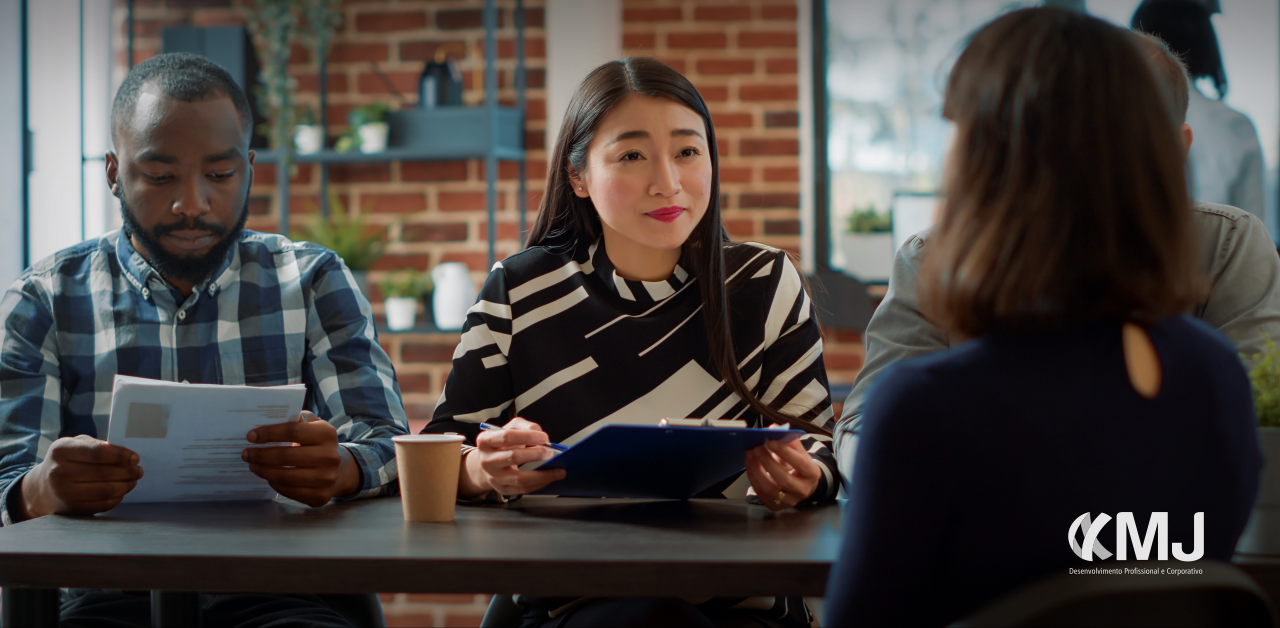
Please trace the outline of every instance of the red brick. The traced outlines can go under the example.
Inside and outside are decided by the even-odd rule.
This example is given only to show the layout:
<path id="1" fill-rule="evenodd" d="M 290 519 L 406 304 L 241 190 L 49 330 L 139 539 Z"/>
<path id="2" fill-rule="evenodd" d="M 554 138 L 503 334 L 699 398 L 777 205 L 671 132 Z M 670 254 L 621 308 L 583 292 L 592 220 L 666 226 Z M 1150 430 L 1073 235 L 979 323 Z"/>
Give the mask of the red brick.
<path id="1" fill-rule="evenodd" d="M 541 68 L 527 68 L 526 75 L 529 88 L 545 88 L 545 69 Z M 515 71 L 499 70 L 499 88 L 515 88 Z"/>
<path id="2" fill-rule="evenodd" d="M 785 220 L 766 220 L 764 223 L 764 233 L 767 235 L 801 235 L 801 225 L 799 220 L 793 219 Z"/>
<path id="3" fill-rule="evenodd" d="M 408 594 L 408 601 L 413 602 L 431 603 L 452 604 L 469 604 L 473 602 L 475 598 L 475 594 Z"/>
<path id="4" fill-rule="evenodd" d="M 275 217 L 266 217 L 250 216 L 246 222 L 245 228 L 255 231 L 270 233 L 279 233 L 279 220 Z"/>
<path id="5" fill-rule="evenodd" d="M 433 626 L 434 618 L 433 614 L 409 614 L 411 615 L 393 616 L 389 615 L 385 617 L 387 628 L 420 628 Z"/>
<path id="6" fill-rule="evenodd" d="M 467 161 L 457 161 L 413 162 L 407 161 L 401 163 L 401 181 L 462 181 L 467 179 Z"/>
<path id="7" fill-rule="evenodd" d="M 797 7 L 793 4 L 785 5 L 767 5 L 762 8 L 762 17 L 767 20 L 793 20 L 797 19 Z"/>
<path id="8" fill-rule="evenodd" d="M 384 44 L 337 43 L 332 48 L 328 59 L 329 63 L 365 62 L 379 61 L 386 61 L 389 57 L 389 47 Z"/>
<path id="9" fill-rule="evenodd" d="M 427 27 L 427 19 L 424 11 L 405 11 L 399 12 L 364 13 L 357 14 L 355 23 L 357 31 L 366 32 L 384 32 L 419 29 Z"/>
<path id="10" fill-rule="evenodd" d="M 431 418 L 434 413 L 435 403 L 405 403 L 404 408 L 409 424 L 409 434 L 418 434 L 429 423 Z"/>
<path id="11" fill-rule="evenodd" d="M 792 111 L 782 111 L 780 112 L 766 112 L 764 120 L 766 128 L 795 128 L 799 126 L 799 116 L 798 112 Z"/>
<path id="12" fill-rule="evenodd" d="M 738 46 L 746 48 L 775 47 L 797 48 L 797 37 L 795 31 L 784 31 L 782 32 L 743 32 L 738 35 Z"/>
<path id="13" fill-rule="evenodd" d="M 710 101 L 723 102 L 728 100 L 728 88 L 723 86 L 705 86 L 698 88 L 700 93 L 705 101 Z"/>
<path id="14" fill-rule="evenodd" d="M 273 186 L 276 184 L 277 170 L 274 164 L 257 163 L 253 165 L 253 179 L 255 187 L 260 186 Z"/>
<path id="15" fill-rule="evenodd" d="M 250 216 L 262 216 L 271 214 L 272 197 L 254 196 L 250 196 L 248 203 L 248 208 Z"/>
<path id="16" fill-rule="evenodd" d="M 395 89 L 393 90 L 403 95 L 417 95 L 420 72 L 383 72 L 385 77 Z M 357 91 L 366 94 L 388 94 L 392 92 L 383 78 L 371 72 L 359 74 L 357 85 Z"/>
<path id="17" fill-rule="evenodd" d="M 498 222 L 497 240 L 521 240 L 518 222 Z M 487 241 L 488 233 L 488 226 L 487 221 L 480 223 L 477 236 L 477 240 L 484 242 Z M 532 228 L 532 222 L 528 222 L 528 228 Z"/>
<path id="18" fill-rule="evenodd" d="M 862 345 L 863 337 L 860 332 L 853 330 L 837 328 L 833 330 L 826 330 L 828 333 L 833 332 L 836 340 L 843 343 L 850 343 Z"/>
<path id="19" fill-rule="evenodd" d="M 739 195 L 739 207 L 743 209 L 800 208 L 800 197 L 799 193 L 782 192 L 784 193 L 743 193 Z"/>
<path id="20" fill-rule="evenodd" d="M 385 252 L 369 270 L 398 270 L 407 268 L 424 269 L 430 267 L 430 256 L 426 254 L 385 254 Z"/>
<path id="21" fill-rule="evenodd" d="M 291 51 L 289 59 L 289 64 L 308 64 L 311 60 L 311 54 L 309 49 L 300 44 L 293 44 L 291 47 Z"/>
<path id="22" fill-rule="evenodd" d="M 754 222 L 750 220 L 722 220 L 730 235 L 737 238 L 748 237 L 755 235 Z"/>
<path id="23" fill-rule="evenodd" d="M 525 7 L 525 27 L 545 27 L 545 13 L 543 8 L 533 8 Z M 512 23 L 514 24 L 514 18 Z"/>
<path id="24" fill-rule="evenodd" d="M 730 142 L 729 138 L 719 137 L 717 139 L 717 151 L 718 155 L 723 156 L 730 154 Z"/>
<path id="25" fill-rule="evenodd" d="M 365 196 L 366 202 L 372 199 L 372 211 L 382 213 L 408 213 L 426 210 L 426 197 L 420 193 L 415 194 L 381 194 Z"/>
<path id="26" fill-rule="evenodd" d="M 525 58 L 544 58 L 546 55 L 546 47 L 544 39 L 527 38 L 525 41 Z M 498 52 L 498 58 L 515 58 L 515 40 L 500 40 L 497 42 Z"/>
<path id="27" fill-rule="evenodd" d="M 437 11 L 435 16 L 437 28 L 447 30 L 484 28 L 484 15 L 481 9 L 465 9 L 463 10 L 443 10 Z"/>
<path id="28" fill-rule="evenodd" d="M 719 174 L 721 183 L 750 183 L 753 179 L 752 168 L 737 168 L 720 166 Z"/>
<path id="29" fill-rule="evenodd" d="M 319 200 L 318 196 L 310 195 L 305 195 L 301 196 L 290 196 L 289 202 L 291 215 L 308 214 L 318 212 L 319 208 Z"/>
<path id="30" fill-rule="evenodd" d="M 737 113 L 712 113 L 712 120 L 716 128 L 740 128 L 753 126 L 754 122 L 752 114 L 745 112 Z"/>
<path id="31" fill-rule="evenodd" d="M 652 33 L 624 33 L 623 38 L 623 50 L 640 49 L 649 49 L 656 48 L 656 35 Z"/>
<path id="32" fill-rule="evenodd" d="M 661 60 L 662 62 L 681 73 L 686 73 L 686 60 L 682 58 L 666 58 Z"/>
<path id="33" fill-rule="evenodd" d="M 800 155 L 799 143 L 798 139 L 775 139 L 745 138 L 740 141 L 740 155 L 747 156 Z"/>
<path id="34" fill-rule="evenodd" d="M 546 132 L 542 129 L 526 129 L 525 134 L 525 149 L 529 151 L 546 150 L 545 140 Z"/>
<path id="35" fill-rule="evenodd" d="M 798 86 L 793 85 L 742 85 L 739 89 L 739 98 L 744 101 L 795 101 L 798 97 Z"/>
<path id="36" fill-rule="evenodd" d="M 824 351 L 823 356 L 825 366 L 827 370 L 860 370 L 864 362 L 864 357 L 861 353 L 843 352 L 832 352 Z"/>
<path id="37" fill-rule="evenodd" d="M 437 49 L 444 48 L 447 56 L 460 59 L 466 56 L 466 44 L 462 41 L 451 41 L 445 42 L 431 41 L 429 42 L 409 42 L 400 44 L 399 51 L 399 57 L 401 61 L 427 61 L 434 60 Z"/>
<path id="38" fill-rule="evenodd" d="M 396 593 L 379 593 L 378 596 L 381 602 L 389 604 L 394 602 Z"/>
<path id="39" fill-rule="evenodd" d="M 174 26 L 185 26 L 185 22 L 181 20 L 168 19 L 170 20 L 135 20 L 134 25 L 134 31 L 135 37 L 141 38 L 146 37 L 160 37 L 162 32 L 165 27 Z M 135 49 L 135 62 L 140 62 L 137 58 L 137 52 Z"/>
<path id="40" fill-rule="evenodd" d="M 740 20 L 751 20 L 751 8 L 748 6 L 732 5 L 725 5 L 721 6 L 700 6 L 695 9 L 695 20 L 719 21 Z"/>
<path id="41" fill-rule="evenodd" d="M 677 7 L 666 7 L 662 8 L 645 8 L 627 9 L 624 11 L 623 20 L 624 24 L 628 22 L 678 21 L 683 19 L 683 13 L 681 8 Z"/>
<path id="42" fill-rule="evenodd" d="M 534 120 L 545 120 L 546 116 L 546 104 L 544 100 L 540 99 L 530 99 L 526 101 L 526 107 L 525 112 L 526 122 Z"/>
<path id="43" fill-rule="evenodd" d="M 410 393 L 412 392 L 431 393 L 431 379 L 429 374 L 414 374 L 398 373 L 397 377 L 402 393 Z M 463 603 L 470 602 L 470 596 L 461 596 L 468 598 Z M 413 599 L 415 595 L 410 595 L 410 601 L 418 601 Z"/>
<path id="44" fill-rule="evenodd" d="M 800 173 L 798 168 L 790 167 L 780 167 L 776 168 L 765 168 L 764 173 L 764 180 L 767 182 L 795 182 L 800 181 Z"/>
<path id="45" fill-rule="evenodd" d="M 402 237 L 406 242 L 454 242 L 467 240 L 468 234 L 468 223 L 430 223 L 424 224 L 416 223 L 403 226 Z"/>
<path id="46" fill-rule="evenodd" d="M 487 209 L 486 192 L 439 192 L 438 197 L 438 209 L 442 211 L 472 211 Z M 500 198 L 497 206 L 501 207 Z"/>
<path id="47" fill-rule="evenodd" d="M 336 73 L 328 75 L 326 87 L 329 94 L 348 92 L 348 83 L 346 74 Z M 318 75 L 315 74 L 296 76 L 298 92 L 319 92 L 319 84 Z"/>
<path id="48" fill-rule="evenodd" d="M 201 27 L 220 26 L 247 25 L 247 19 L 241 16 L 236 15 L 214 14 L 198 14 L 192 21 L 192 25 Z"/>
<path id="49" fill-rule="evenodd" d="M 332 183 L 377 182 L 390 182 L 390 165 L 386 163 L 361 163 L 359 164 L 336 164 L 330 167 L 330 179 Z"/>
<path id="50" fill-rule="evenodd" d="M 490 266 L 487 253 L 448 253 L 443 256 L 442 262 L 462 262 L 468 265 L 471 270 L 478 271 L 487 272 Z M 498 255 L 500 260 L 502 255 Z"/>
<path id="51" fill-rule="evenodd" d="M 780 58 L 776 59 L 770 59 L 766 60 L 766 72 L 770 74 L 795 74 L 798 70 L 798 63 L 796 59 L 792 58 Z"/>
<path id="52" fill-rule="evenodd" d="M 700 33 L 669 33 L 667 37 L 668 47 L 682 49 L 694 49 L 723 48 L 727 47 L 727 35 L 722 32 L 702 32 Z"/>
<path id="53" fill-rule="evenodd" d="M 754 72 L 755 68 L 755 64 L 754 60 L 748 59 L 704 59 L 697 62 L 697 71 L 702 74 L 722 75 L 731 74 L 750 74 Z"/>
<path id="54" fill-rule="evenodd" d="M 499 179 L 517 181 L 519 177 L 519 166 L 518 162 L 499 161 Z M 529 161 L 526 165 L 526 179 L 542 180 L 546 178 L 546 161 Z M 486 180 L 486 165 L 484 160 L 477 160 L 477 179 Z"/>
<path id="55" fill-rule="evenodd" d="M 445 628 L 472 628 L 479 627 L 483 618 L 483 614 L 448 614 L 445 619 Z"/>

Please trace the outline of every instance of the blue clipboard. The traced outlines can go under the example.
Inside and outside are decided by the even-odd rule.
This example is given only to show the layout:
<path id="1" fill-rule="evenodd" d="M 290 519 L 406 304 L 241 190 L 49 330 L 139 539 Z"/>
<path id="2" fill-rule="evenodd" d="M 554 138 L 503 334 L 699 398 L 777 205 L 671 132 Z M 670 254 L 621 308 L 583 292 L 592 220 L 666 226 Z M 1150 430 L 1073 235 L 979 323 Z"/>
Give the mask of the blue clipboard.
<path id="1" fill-rule="evenodd" d="M 744 453 L 772 439 L 788 443 L 801 437 L 805 432 L 794 430 L 711 427 L 619 425 L 607 425 L 537 467 L 538 470 L 566 469 L 566 478 L 533 493 L 541 495 L 667 499 L 689 499 L 717 483 L 744 470 Z"/>

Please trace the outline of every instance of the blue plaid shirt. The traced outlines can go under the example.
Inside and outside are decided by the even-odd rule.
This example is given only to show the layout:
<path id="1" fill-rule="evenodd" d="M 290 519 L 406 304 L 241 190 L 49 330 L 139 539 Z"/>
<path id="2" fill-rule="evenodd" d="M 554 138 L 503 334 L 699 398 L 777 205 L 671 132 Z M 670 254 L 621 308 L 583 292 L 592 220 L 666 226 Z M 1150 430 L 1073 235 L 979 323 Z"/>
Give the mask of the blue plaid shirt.
<path id="1" fill-rule="evenodd" d="M 340 442 L 359 464 L 363 483 L 355 498 L 394 492 L 397 476 L 391 436 L 407 433 L 407 423 L 393 366 L 376 338 L 370 306 L 341 259 L 329 249 L 277 235 L 245 231 L 219 272 L 184 299 L 136 252 L 128 238 L 116 231 L 62 251 L 33 265 L 10 287 L 0 303 L 4 326 L 0 330 L 0 521 L 10 525 L 9 492 L 20 477 L 42 460 L 54 439 L 83 434 L 101 438 L 107 430 L 114 374 L 122 374 L 162 380 L 234 385 L 276 385 L 304 383 L 318 416 L 335 426 Z"/>

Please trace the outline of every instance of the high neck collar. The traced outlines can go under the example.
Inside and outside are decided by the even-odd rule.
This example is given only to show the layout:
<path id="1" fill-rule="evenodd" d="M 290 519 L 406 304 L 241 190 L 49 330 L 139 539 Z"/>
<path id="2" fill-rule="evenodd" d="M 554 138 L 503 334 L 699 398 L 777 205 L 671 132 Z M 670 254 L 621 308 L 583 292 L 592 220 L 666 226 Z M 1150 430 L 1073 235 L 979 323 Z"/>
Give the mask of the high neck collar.
<path id="1" fill-rule="evenodd" d="M 584 266 L 584 270 L 594 275 L 600 282 L 621 299 L 641 304 L 655 304 L 668 298 L 681 289 L 690 279 L 690 274 L 678 264 L 668 278 L 658 281 L 641 281 L 626 279 L 620 276 L 606 254 L 603 237 L 588 247 L 588 262 Z"/>

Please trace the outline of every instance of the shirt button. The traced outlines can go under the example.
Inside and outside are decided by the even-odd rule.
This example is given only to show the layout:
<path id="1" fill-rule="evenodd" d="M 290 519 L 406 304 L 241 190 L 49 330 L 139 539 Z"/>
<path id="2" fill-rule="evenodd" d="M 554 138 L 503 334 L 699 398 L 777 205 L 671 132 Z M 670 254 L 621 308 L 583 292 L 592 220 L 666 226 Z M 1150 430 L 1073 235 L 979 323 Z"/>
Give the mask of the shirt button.
<path id="1" fill-rule="evenodd" d="M 186 314 L 185 310 L 178 312 L 178 318 L 181 320 L 185 320 Z"/>
<path id="2" fill-rule="evenodd" d="M 149 298 L 149 289 L 143 287 L 142 294 L 145 298 Z"/>

